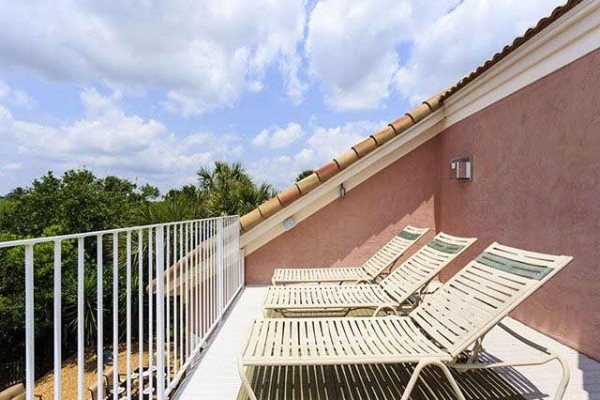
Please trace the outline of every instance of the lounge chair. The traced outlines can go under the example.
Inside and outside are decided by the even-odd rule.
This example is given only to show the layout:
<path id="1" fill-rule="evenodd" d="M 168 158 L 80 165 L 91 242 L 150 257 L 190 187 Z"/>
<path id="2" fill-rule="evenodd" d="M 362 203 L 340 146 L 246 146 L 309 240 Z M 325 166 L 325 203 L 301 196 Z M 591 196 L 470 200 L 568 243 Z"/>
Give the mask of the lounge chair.
<path id="1" fill-rule="evenodd" d="M 279 285 L 305 283 L 333 283 L 356 282 L 364 280 L 372 281 L 393 265 L 405 252 L 409 248 L 421 238 L 430 228 L 419 228 L 407 226 L 400 231 L 383 247 L 360 267 L 326 268 L 284 268 L 276 269 L 272 278 L 272 285 Z"/>
<path id="2" fill-rule="evenodd" d="M 464 238 L 452 236 L 442 232 L 437 235 L 380 282 L 376 283 L 360 282 L 356 285 L 335 286 L 331 285 L 307 286 L 273 286 L 269 287 L 264 306 L 265 315 L 271 311 L 276 311 L 285 316 L 296 313 L 333 313 L 338 312 L 345 315 L 356 309 L 375 309 L 375 315 L 384 310 L 390 310 L 396 313 L 398 309 L 410 300 L 415 306 L 420 296 L 419 291 L 424 289 L 439 272 L 475 242 L 476 238 Z"/>
<path id="3" fill-rule="evenodd" d="M 525 251 L 493 243 L 480 255 L 431 295 L 427 296 L 417 308 L 405 317 L 394 316 L 359 318 L 338 318 L 258 319 L 254 323 L 238 365 L 243 387 L 252 400 L 256 398 L 245 372 L 246 367 L 257 366 L 348 365 L 365 364 L 392 364 L 399 363 L 414 364 L 415 368 L 400 400 L 408 400 L 423 368 L 429 365 L 440 368 L 458 399 L 465 398 L 448 368 L 464 370 L 545 364 L 554 360 L 560 361 L 563 373 L 554 398 L 562 400 L 569 378 L 568 365 L 560 356 L 519 336 L 501 323 L 502 319 L 570 262 L 573 258 L 566 256 L 554 256 Z M 478 356 L 485 336 L 496 324 L 527 344 L 547 354 L 542 359 L 513 362 L 481 363 Z M 472 353 L 468 353 L 472 345 Z"/>

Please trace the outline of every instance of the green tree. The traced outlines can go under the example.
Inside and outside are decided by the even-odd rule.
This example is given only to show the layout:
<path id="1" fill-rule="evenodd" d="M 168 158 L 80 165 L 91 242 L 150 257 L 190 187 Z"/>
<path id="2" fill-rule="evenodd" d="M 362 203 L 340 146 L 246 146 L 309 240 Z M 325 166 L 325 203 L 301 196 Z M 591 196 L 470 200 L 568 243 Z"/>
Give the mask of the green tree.
<path id="1" fill-rule="evenodd" d="M 132 222 L 138 207 L 144 200 L 144 194 L 137 193 L 135 184 L 127 180 L 112 176 L 101 179 L 88 170 L 69 170 L 59 179 L 51 172 L 33 182 L 31 187 L 12 192 L 0 202 L 0 230 L 23 236 L 40 236 L 45 228 L 51 226 L 60 227 L 59 233 L 86 232 L 126 226 Z"/>
<path id="2" fill-rule="evenodd" d="M 25 332 L 25 283 L 23 262 L 24 258 L 24 246 L 0 249 L 0 316 L 0 341 L 6 350 L 0 353 L 0 360 L 9 360 L 22 354 L 24 344 L 23 340 Z M 43 243 L 35 246 L 34 282 L 35 286 L 34 293 L 35 298 L 34 307 L 34 322 L 36 337 L 50 337 L 55 322 L 53 312 L 53 299 L 55 294 L 53 287 L 54 261 L 54 243 Z M 76 285 L 76 252 L 74 243 L 70 241 L 62 241 L 62 284 L 63 292 Z M 6 233 L 0 233 L 0 242 L 9 241 L 19 239 L 17 235 Z M 44 236 L 53 236 L 57 234 L 60 228 L 56 226 L 50 226 L 43 231 Z"/>
<path id="3" fill-rule="evenodd" d="M 203 194 L 204 202 L 207 211 L 210 216 L 242 215 L 252 210 L 262 203 L 275 195 L 275 190 L 272 185 L 266 183 L 257 186 L 252 180 L 250 176 L 239 163 L 216 162 L 213 169 L 201 167 L 198 172 L 200 190 Z"/>
<path id="4" fill-rule="evenodd" d="M 160 197 L 160 193 L 159 189 L 155 187 L 148 184 L 143 184 L 140 188 L 139 192 L 143 199 L 147 201 L 150 201 L 158 199 Z"/>

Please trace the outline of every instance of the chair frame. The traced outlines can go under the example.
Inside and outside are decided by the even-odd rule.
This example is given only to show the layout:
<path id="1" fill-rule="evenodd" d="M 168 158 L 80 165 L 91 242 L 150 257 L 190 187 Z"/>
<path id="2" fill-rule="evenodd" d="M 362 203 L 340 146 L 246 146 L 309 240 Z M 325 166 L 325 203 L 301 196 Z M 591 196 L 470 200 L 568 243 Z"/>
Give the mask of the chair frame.
<path id="1" fill-rule="evenodd" d="M 563 372 L 554 397 L 558 400 L 563 398 L 570 376 L 568 365 L 561 356 L 525 338 L 503 324 L 501 320 L 572 261 L 572 257 L 535 253 L 493 243 L 481 255 L 471 262 L 405 317 L 392 316 L 364 318 L 351 318 L 259 319 L 254 322 L 246 345 L 237 365 L 243 388 L 251 400 L 257 400 L 244 368 L 252 366 L 332 365 L 408 363 L 417 364 L 400 400 L 408 400 L 424 367 L 431 365 L 441 369 L 457 397 L 462 400 L 466 400 L 450 370 L 452 368 L 461 371 L 507 367 L 543 365 L 557 359 Z M 485 337 L 497 325 L 517 340 L 546 354 L 544 358 L 507 362 L 481 363 L 477 361 Z M 396 334 L 400 330 L 407 335 Z M 347 338 L 343 341 L 342 330 Z"/>
<path id="2" fill-rule="evenodd" d="M 374 281 L 383 275 L 392 268 L 396 262 L 408 249 L 422 238 L 429 230 L 429 228 L 419 228 L 408 225 L 400 231 L 361 266 L 357 267 L 331 268 L 279 268 L 275 270 L 271 280 L 273 286 L 293 284 L 308 284 L 355 283 L 362 280 Z"/>
<path id="3" fill-rule="evenodd" d="M 444 268 L 458 257 L 478 239 L 458 237 L 441 232 L 432 239 L 406 260 L 391 273 L 379 282 L 360 281 L 355 285 L 334 286 L 330 285 L 306 286 L 270 286 L 263 306 L 263 313 L 266 317 L 271 310 L 281 313 L 285 317 L 299 314 L 314 313 L 340 314 L 344 316 L 353 311 L 361 309 L 369 309 L 374 310 L 373 317 L 384 311 L 389 311 L 397 315 L 404 305 L 409 305 L 408 310 L 418 305 L 424 291 L 430 283 L 440 272 Z"/>

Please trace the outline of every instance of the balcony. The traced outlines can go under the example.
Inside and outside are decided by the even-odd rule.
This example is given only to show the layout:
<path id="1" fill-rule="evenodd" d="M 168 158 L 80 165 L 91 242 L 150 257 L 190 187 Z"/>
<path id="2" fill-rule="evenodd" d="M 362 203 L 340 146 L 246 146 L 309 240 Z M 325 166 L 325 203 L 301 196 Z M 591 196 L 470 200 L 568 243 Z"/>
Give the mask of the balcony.
<path id="1" fill-rule="evenodd" d="M 366 367 L 340 368 L 335 371 L 328 371 L 319 367 L 308 367 L 303 370 L 289 368 L 265 367 L 251 372 L 251 382 L 259 399 L 335 399 L 340 397 L 358 399 L 399 399 L 410 376 L 411 367 L 374 365 Z M 238 357 L 247 337 L 252 321 L 263 316 L 262 305 L 266 295 L 266 286 L 249 286 L 244 288 L 226 316 L 223 324 L 202 355 L 198 364 L 188 374 L 174 398 L 180 400 L 211 399 L 229 399 L 246 400 L 247 396 L 240 389 L 241 382 L 237 368 Z M 561 373 L 559 363 L 550 363 L 542 366 L 506 368 L 492 372 L 475 372 L 455 373 L 467 400 L 482 399 L 552 399 Z M 563 356 L 569 365 L 571 377 L 564 399 L 573 400 L 596 399 L 600 394 L 600 363 L 591 359 L 511 318 L 506 318 L 505 324 L 523 336 Z M 541 358 L 545 355 L 524 345 L 499 328 L 495 328 L 486 336 L 484 357 L 490 360 L 511 360 Z M 410 399 L 455 399 L 438 370 L 431 370 L 422 386 L 418 386 Z"/>
<path id="2" fill-rule="evenodd" d="M 15 260 L 15 268 L 22 268 L 24 276 L 25 327 L 24 370 L 17 366 L 5 372 L 3 385 L 23 382 L 26 400 L 41 396 L 45 399 L 77 399 L 170 398 L 173 393 L 242 287 L 244 280 L 244 262 L 240 255 L 238 216 L 198 220 L 0 243 L 0 251 L 9 256 L 3 260 Z M 51 316 L 54 330 L 51 338 L 43 337 L 36 331 L 35 321 L 39 314 L 49 311 L 36 292 L 36 273 L 40 270 L 52 271 L 53 287 Z M 62 279 L 76 279 L 77 294 L 63 305 Z M 67 311 L 77 327 L 65 326 L 62 319 Z M 158 275 L 166 278 L 154 280 Z M 23 390 L 18 385 L 14 391 Z"/>
<path id="3" fill-rule="evenodd" d="M 253 320 L 262 316 L 262 304 L 266 294 L 266 286 L 244 286 L 244 260 L 239 241 L 239 217 L 208 219 L 0 243 L 0 250 L 21 258 L 25 279 L 25 367 L 23 375 L 15 377 L 15 382 L 24 382 L 25 398 L 64 399 L 247 399 L 240 387 L 237 360 Z M 260 399 L 317 398 L 399 398 L 410 376 L 411 367 L 395 364 L 348 367 L 260 367 L 249 372 L 252 385 Z M 544 399 L 553 397 L 560 375 L 558 362 L 537 366 L 454 373 L 467 399 Z M 571 379 L 564 399 L 597 399 L 600 394 L 600 364 L 508 317 L 505 324 L 521 335 L 563 356 L 570 367 Z M 50 341 L 36 336 L 35 318 L 37 314 L 35 268 L 51 268 L 54 286 L 53 309 L 54 332 Z M 500 328 L 494 328 L 486 338 L 483 357 L 494 362 L 536 357 L 536 351 L 518 342 Z M 426 372 L 411 399 L 454 399 L 439 371 L 431 370 Z M 76 313 L 76 337 L 70 337 L 62 321 L 64 312 L 61 282 L 73 273 L 77 280 Z M 46 368 L 49 351 L 41 351 L 50 342 L 52 367 Z M 65 336 L 76 343 L 76 347 L 65 345 Z"/>

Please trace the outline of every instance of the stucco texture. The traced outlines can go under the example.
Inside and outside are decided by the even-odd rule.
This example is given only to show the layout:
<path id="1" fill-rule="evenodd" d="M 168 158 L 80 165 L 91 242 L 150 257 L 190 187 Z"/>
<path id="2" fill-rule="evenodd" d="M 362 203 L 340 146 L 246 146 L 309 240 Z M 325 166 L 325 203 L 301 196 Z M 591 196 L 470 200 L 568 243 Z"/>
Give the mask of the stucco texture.
<path id="1" fill-rule="evenodd" d="M 406 224 L 425 226 L 454 235 L 476 237 L 480 240 L 443 271 L 441 279 L 446 280 L 493 241 L 534 251 L 574 256 L 574 262 L 515 310 L 513 317 L 600 361 L 600 50 L 597 50 L 454 125 L 349 192 L 346 197 L 335 201 L 246 257 L 246 279 L 249 284 L 268 284 L 275 267 L 357 266 L 362 263 Z M 450 159 L 468 155 L 473 157 L 473 182 L 458 182 L 450 179 Z M 408 255 L 418 249 L 417 244 Z"/>
<path id="2" fill-rule="evenodd" d="M 438 136 L 441 172 L 437 228 L 455 234 L 468 234 L 478 237 L 479 241 L 468 251 L 469 257 L 474 256 L 492 241 L 535 251 L 574 256 L 574 261 L 552 280 L 515 310 L 514 317 L 570 346 L 583 351 L 596 359 L 600 358 L 600 50 L 595 52 L 540 80 L 451 127 Z M 474 179 L 471 183 L 462 183 L 449 180 L 449 161 L 464 154 L 473 156 Z M 449 277 L 460 268 L 455 265 L 443 270 L 442 280 Z"/>
<path id="3" fill-rule="evenodd" d="M 431 227 L 431 232 L 421 242 L 435 233 L 434 212 L 435 193 L 438 187 L 437 178 L 438 161 L 435 149 L 436 141 L 434 140 L 423 145 L 378 173 L 367 181 L 347 193 L 346 197 L 337 199 L 291 229 L 252 253 L 246 257 L 246 281 L 250 284 L 265 284 L 270 282 L 275 268 L 296 267 L 359 266 L 388 241 L 399 230 L 409 223 L 418 227 Z M 416 244 L 411 250 L 419 249 Z"/>

